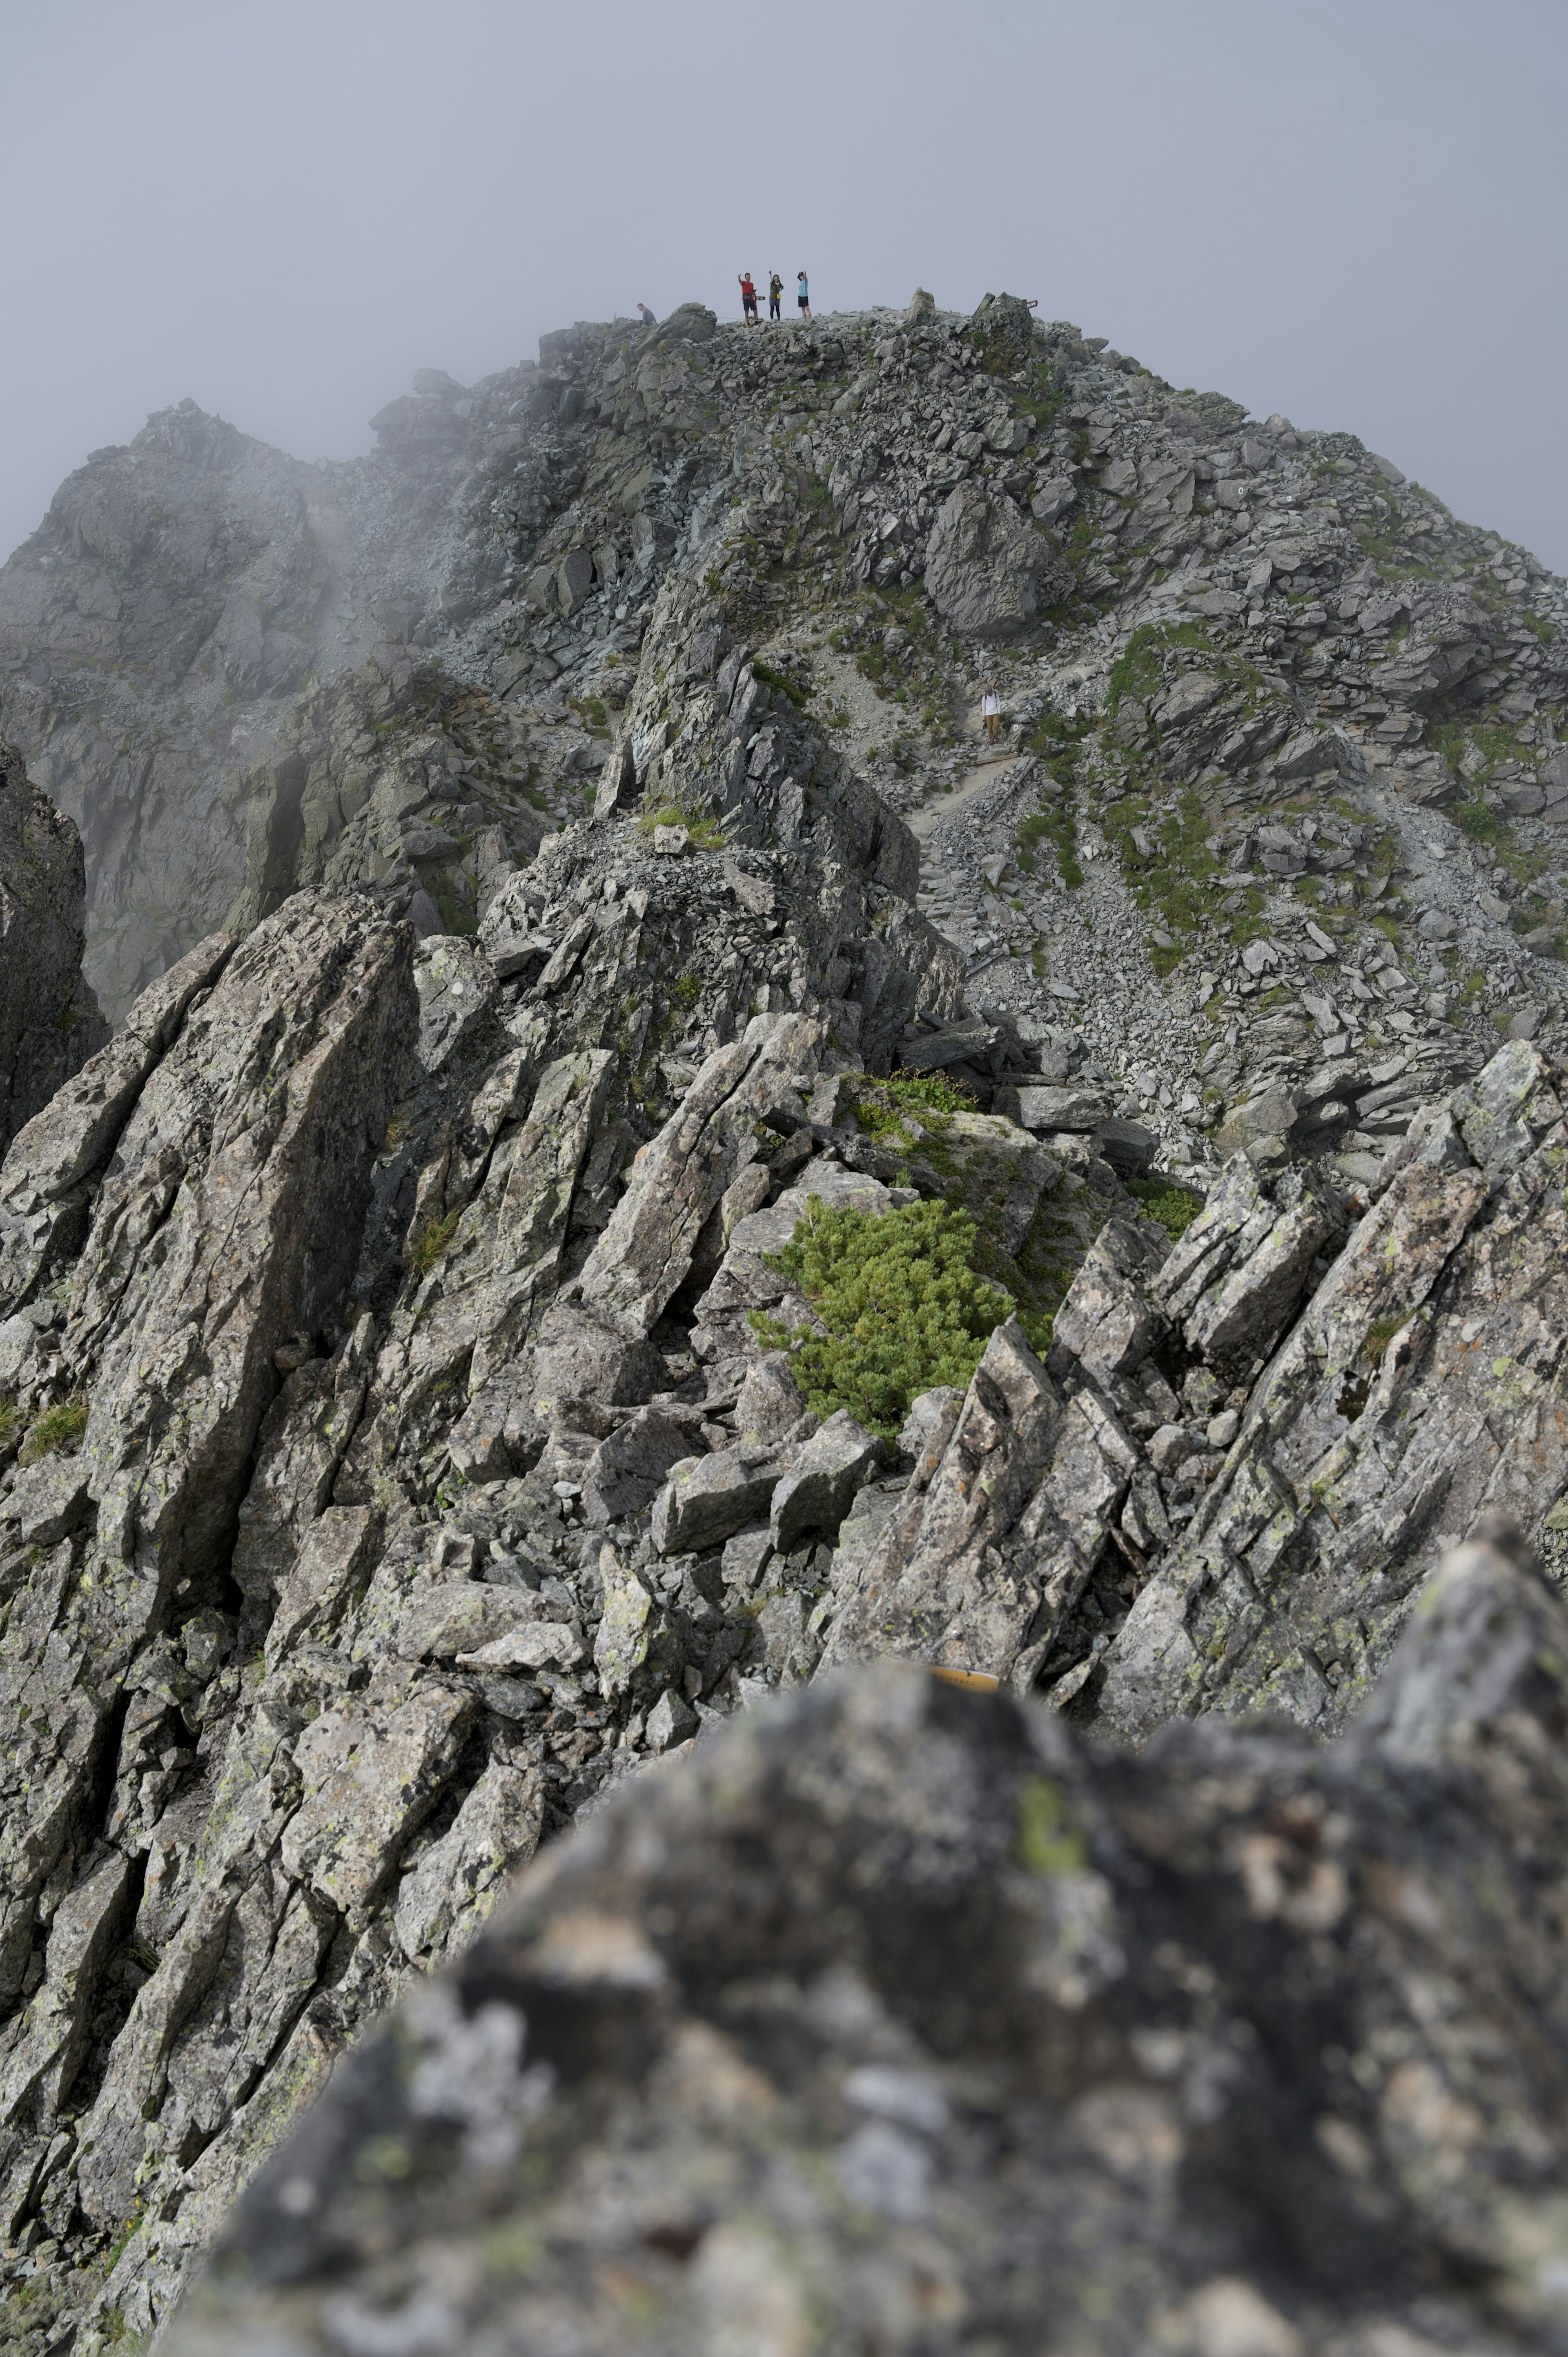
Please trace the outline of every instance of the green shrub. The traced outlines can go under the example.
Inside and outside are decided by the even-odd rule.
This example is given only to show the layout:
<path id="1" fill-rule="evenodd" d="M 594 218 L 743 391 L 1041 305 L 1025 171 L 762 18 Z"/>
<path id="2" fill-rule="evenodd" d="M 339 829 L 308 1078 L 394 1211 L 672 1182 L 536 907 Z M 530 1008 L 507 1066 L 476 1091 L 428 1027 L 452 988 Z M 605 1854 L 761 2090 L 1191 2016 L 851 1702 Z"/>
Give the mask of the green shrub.
<path id="1" fill-rule="evenodd" d="M 812 1198 L 789 1244 L 768 1263 L 798 1286 L 827 1329 L 826 1336 L 796 1336 L 759 1313 L 752 1315 L 757 1331 L 771 1347 L 790 1349 L 797 1379 L 813 1411 L 823 1417 L 844 1407 L 869 1427 L 887 1437 L 897 1433 L 915 1395 L 938 1385 L 966 1387 L 992 1331 L 1014 1311 L 1013 1297 L 981 1276 L 972 1265 L 978 1230 L 972 1217 L 942 1202 L 922 1201 L 883 1213 L 826 1209 Z"/>
<path id="2" fill-rule="evenodd" d="M 20 1463 L 30 1466 L 47 1455 L 70 1450 L 84 1433 L 88 1420 L 88 1404 L 84 1396 L 77 1395 L 43 1411 L 29 1426 L 20 1452 Z"/>
<path id="3" fill-rule="evenodd" d="M 1146 1212 L 1160 1224 L 1174 1240 L 1179 1240 L 1204 1207 L 1202 1200 L 1190 1192 L 1157 1179 L 1137 1179 L 1130 1182 L 1128 1191 L 1142 1203 Z"/>

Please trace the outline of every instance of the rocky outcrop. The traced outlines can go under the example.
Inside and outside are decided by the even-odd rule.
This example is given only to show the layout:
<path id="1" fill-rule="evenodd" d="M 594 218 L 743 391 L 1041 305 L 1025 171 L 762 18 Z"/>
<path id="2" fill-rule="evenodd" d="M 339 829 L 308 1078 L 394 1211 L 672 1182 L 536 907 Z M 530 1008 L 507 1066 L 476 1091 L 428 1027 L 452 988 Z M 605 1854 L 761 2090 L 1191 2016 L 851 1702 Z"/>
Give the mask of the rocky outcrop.
<path id="1" fill-rule="evenodd" d="M 86 2349 L 161 2319 L 231 2202 L 371 2016 L 476 1935 L 515 1867 L 656 1756 L 777 1686 L 822 1688 L 780 1749 L 809 1780 L 810 1728 L 863 1723 L 822 1680 L 891 1653 L 970 1689 L 1006 1687 L 1126 1738 L 1262 1706 L 1319 1732 L 1341 1732 L 1379 1674 L 1442 1547 L 1506 1505 L 1552 1547 L 1563 1464 L 1550 1405 L 1563 1331 L 1552 1276 L 1561 1112 L 1555 1067 L 1519 1041 L 1399 1149 L 1359 1216 L 1318 1167 L 1261 1173 L 1243 1155 L 1176 1243 L 1118 1189 L 1057 1166 L 1003 1116 L 953 1115 L 989 1144 L 962 1161 L 930 1130 L 892 1152 L 834 1114 L 846 1086 L 819 1015 L 737 1009 L 653 1134 L 618 1054 L 588 1043 L 610 989 L 585 978 L 573 1048 L 546 960 L 504 980 L 462 943 L 422 945 L 353 896 L 303 895 L 239 946 L 214 942 L 13 1147 L 0 1186 L 24 1230 L 23 1455 L 0 1500 L 10 1555 L 8 1741 L 35 1805 L 14 1816 L 7 1884 L 5 2197 L 14 2234 L 64 2241 Z M 1085 1243 L 1045 1359 L 1004 1318 L 967 1389 L 924 1394 L 895 1440 L 807 1406 L 775 1338 L 815 1316 L 776 1257 L 813 1200 L 884 1216 L 905 1196 L 957 1186 L 998 1238 L 1030 1157 L 1040 1234 L 1077 1219 Z M 625 821 L 562 837 L 536 865 L 588 857 L 597 909 L 618 856 L 678 875 Z M 755 855 L 779 912 L 801 923 L 793 851 Z M 90 1223 L 80 1254 L 50 1240 L 62 1180 Z M 653 959 L 679 902 L 652 900 L 635 916 Z M 1380 1789 L 1348 1736 L 1374 1844 Z M 47 1418 L 85 1390 L 92 1405 L 72 1438 Z M 1072 1759 L 1075 1736 L 1032 1733 L 1036 1757 Z M 1294 1792 L 1321 1772 L 1277 1737 Z M 1152 1933 L 1122 1925 L 1145 1971 Z M 1035 1828 L 1053 1856 L 1067 1819 Z"/>
<path id="2" fill-rule="evenodd" d="M 660 855 L 628 817 L 564 830 L 499 888 L 483 942 L 416 937 L 369 893 L 299 893 L 242 939 L 216 934 L 148 988 L 119 1032 L 18 1135 L 0 1169 L 0 1344 L 10 1406 L 0 1442 L 0 1560 L 7 1606 L 0 1721 L 13 1789 L 0 1883 L 0 2203 L 11 2235 L 63 2244 L 81 2307 L 97 2255 L 125 2244 L 83 2346 L 116 2315 L 156 2321 L 233 2195 L 363 2021 L 474 1932 L 514 1867 L 629 1769 L 820 1651 L 803 1624 L 812 1571 L 885 1454 L 873 1437 L 811 1415 L 748 1324 L 701 1318 L 751 1213 L 815 1167 L 886 1208 L 889 1189 L 851 1168 L 824 1007 L 848 1028 L 865 985 L 844 952 L 866 920 L 867 863 L 899 857 L 897 823 L 828 780 L 785 844 Z M 874 961 L 876 1018 L 897 1040 L 899 1008 L 948 1021 L 959 1004 L 942 944 L 904 902 L 907 963 Z M 720 1477 L 734 1456 L 745 1477 L 687 1528 L 669 1503 L 695 1464 Z M 965 1182 L 1017 1193 L 1016 1159 L 1045 1161 L 1017 1131 L 1018 1156 Z M 746 1415 L 771 1433 L 759 1453 L 735 1412 L 754 1367 Z"/>
<path id="3" fill-rule="evenodd" d="M 472 1948 L 363 2046 L 244 2198 L 167 2345 L 173 2357 L 401 2348 L 808 2349 L 833 2327 L 930 2351 L 1037 2343 L 1042 2329 L 1094 2345 L 1197 2352 L 1550 2348 L 1558 2331 L 1563 2040 L 1553 1958 L 1568 1799 L 1563 1769 L 1568 1616 L 1530 1566 L 1485 1538 L 1451 1557 L 1359 1731 L 1325 1749 L 1283 1731 L 1181 1730 L 1143 1758 L 1095 1749 L 1039 1710 L 889 1668 L 754 1713 L 679 1770 L 641 1782 L 523 1883 Z"/>
<path id="4" fill-rule="evenodd" d="M 44 524 L 0 575 L 5 729 L 28 757 L 35 777 L 81 831 L 87 858 L 91 941 L 88 973 L 117 1017 L 138 988 L 222 922 L 238 884 L 244 843 L 231 802 L 246 738 L 299 684 L 332 629 L 317 630 L 331 577 L 317 532 L 328 537 L 324 479 L 186 402 L 152 418 L 130 445 L 99 452 L 59 489 Z"/>
<path id="5" fill-rule="evenodd" d="M 28 1232 L 21 1290 L 28 1308 L 6 1325 L 14 1396 L 4 1518 L 7 1607 L 3 1677 L 8 1791 L 0 1881 L 0 1982 L 8 2007 L 0 2136 L 6 2222 L 61 2191 L 52 2174 L 70 2160 L 73 2206 L 91 2222 L 128 2214 L 149 2119 L 164 2115 L 188 2149 L 210 2139 L 217 2086 L 242 2093 L 248 2066 L 194 2062 L 231 2044 L 208 2002 L 223 1984 L 225 1943 L 247 1937 L 246 1889 L 264 1859 L 242 1832 L 260 1798 L 229 1738 L 243 1683 L 231 1603 L 244 1569 L 243 1514 L 255 1451 L 287 1371 L 301 1369 L 343 1317 L 373 1156 L 414 1039 L 409 934 L 361 909 L 324 899 L 206 953 L 204 986 L 157 998 L 131 1026 L 139 1076 L 116 1040 L 15 1142 L 4 1166 L 8 1204 L 48 1205 L 73 1185 L 86 1237 Z M 274 2053 L 285 1975 L 249 2075 Z M 356 1365 L 352 1325 L 330 1370 L 349 1387 Z M 306 1482 L 331 1477 L 318 1455 Z"/>
<path id="6" fill-rule="evenodd" d="M 30 781 L 16 748 L 0 742 L 0 1151 L 102 1041 L 108 1029 L 81 973 L 86 925 L 82 843 L 75 828 Z"/>

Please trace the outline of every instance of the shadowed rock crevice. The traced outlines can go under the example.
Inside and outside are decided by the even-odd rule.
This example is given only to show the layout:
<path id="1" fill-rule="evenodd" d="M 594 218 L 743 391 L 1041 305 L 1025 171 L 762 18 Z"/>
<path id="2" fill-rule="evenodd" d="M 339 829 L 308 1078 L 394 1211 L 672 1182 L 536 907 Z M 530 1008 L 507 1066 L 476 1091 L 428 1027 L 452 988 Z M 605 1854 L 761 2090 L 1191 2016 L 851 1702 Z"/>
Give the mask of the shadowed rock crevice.
<path id="1" fill-rule="evenodd" d="M 82 847 L 77 830 L 29 780 L 23 759 L 14 747 L 0 742 L 0 1151 L 102 1043 L 108 1033 L 95 998 L 81 978 L 86 912 Z"/>

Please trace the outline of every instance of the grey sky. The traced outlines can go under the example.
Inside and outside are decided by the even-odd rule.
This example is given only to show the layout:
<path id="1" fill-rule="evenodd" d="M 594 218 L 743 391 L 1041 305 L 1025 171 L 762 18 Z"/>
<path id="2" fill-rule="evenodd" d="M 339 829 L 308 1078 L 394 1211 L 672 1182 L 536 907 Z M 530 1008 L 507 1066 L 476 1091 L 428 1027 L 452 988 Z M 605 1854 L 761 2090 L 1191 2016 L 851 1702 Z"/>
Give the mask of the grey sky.
<path id="1" fill-rule="evenodd" d="M 1449 501 L 1568 571 L 1568 468 L 1563 425 L 1568 9 L 1554 0 L 797 0 L 786 10 L 745 0 L 594 0 L 592 6 L 504 0 L 0 0 L 7 119 L 0 166 L 8 336 L 0 387 L 0 553 L 35 527 L 58 480 L 96 445 L 129 439 L 149 410 L 187 395 L 305 458 L 367 448 L 366 419 L 426 364 L 467 380 L 532 355 L 542 329 L 697 296 L 731 314 L 737 270 L 809 267 L 817 311 L 905 300 L 918 282 L 952 307 L 1004 287 L 1133 353 L 1176 383 L 1215 388 L 1307 425 L 1348 427 Z"/>

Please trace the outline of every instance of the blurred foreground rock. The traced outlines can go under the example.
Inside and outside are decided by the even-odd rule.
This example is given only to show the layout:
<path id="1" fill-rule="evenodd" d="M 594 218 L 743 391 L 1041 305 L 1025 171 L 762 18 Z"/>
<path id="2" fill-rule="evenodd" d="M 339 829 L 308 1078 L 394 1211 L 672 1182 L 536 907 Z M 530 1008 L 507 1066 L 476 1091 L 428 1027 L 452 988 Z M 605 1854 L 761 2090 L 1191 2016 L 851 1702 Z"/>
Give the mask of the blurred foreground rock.
<path id="1" fill-rule="evenodd" d="M 1560 1931 L 1568 1878 L 1568 1613 L 1501 1532 L 1450 1556 L 1361 1729 L 1326 1750 L 1284 1729 L 1172 1728 L 1140 1758 L 1093 1748 L 1038 1709 L 890 1667 L 770 1706 L 637 1787 L 530 1873 L 502 1915 L 341 2068 L 329 2093 L 247 2194 L 166 2346 L 174 2357 L 303 2357 L 343 2352 L 726 2351 L 1053 2349 L 1423 2357 L 1427 2352 L 1558 2349 L 1568 2325 L 1562 2222 L 1568 2038 Z"/>

